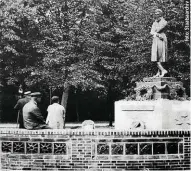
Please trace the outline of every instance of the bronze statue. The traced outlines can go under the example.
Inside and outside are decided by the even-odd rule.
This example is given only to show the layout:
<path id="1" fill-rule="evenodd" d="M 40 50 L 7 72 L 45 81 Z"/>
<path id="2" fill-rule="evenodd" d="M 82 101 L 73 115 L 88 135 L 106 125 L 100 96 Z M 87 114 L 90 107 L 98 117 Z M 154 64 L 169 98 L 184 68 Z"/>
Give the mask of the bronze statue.
<path id="1" fill-rule="evenodd" d="M 157 62 L 158 71 L 156 75 L 153 77 L 164 77 L 165 74 L 167 74 L 167 70 L 163 68 L 161 62 L 165 62 L 168 60 L 167 57 L 167 40 L 166 36 L 164 32 L 164 28 L 165 29 L 167 25 L 167 21 L 162 17 L 162 10 L 158 9 L 155 10 L 155 15 L 156 19 L 153 24 L 151 30 L 150 34 L 153 36 L 152 50 L 151 57 L 151 61 L 156 62 Z"/>

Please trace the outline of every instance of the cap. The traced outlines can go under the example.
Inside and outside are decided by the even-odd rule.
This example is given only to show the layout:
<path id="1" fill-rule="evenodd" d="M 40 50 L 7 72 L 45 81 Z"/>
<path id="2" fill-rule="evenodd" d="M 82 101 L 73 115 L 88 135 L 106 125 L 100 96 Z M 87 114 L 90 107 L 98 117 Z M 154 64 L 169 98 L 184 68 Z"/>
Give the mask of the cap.
<path id="1" fill-rule="evenodd" d="M 43 95 L 39 92 L 33 92 L 35 93 L 31 93 L 31 97 L 39 97 Z"/>
<path id="2" fill-rule="evenodd" d="M 28 91 L 23 94 L 25 95 L 30 95 L 31 93 L 31 91 Z"/>
<path id="3" fill-rule="evenodd" d="M 54 96 L 50 99 L 53 101 L 59 100 L 59 97 L 58 96 Z"/>

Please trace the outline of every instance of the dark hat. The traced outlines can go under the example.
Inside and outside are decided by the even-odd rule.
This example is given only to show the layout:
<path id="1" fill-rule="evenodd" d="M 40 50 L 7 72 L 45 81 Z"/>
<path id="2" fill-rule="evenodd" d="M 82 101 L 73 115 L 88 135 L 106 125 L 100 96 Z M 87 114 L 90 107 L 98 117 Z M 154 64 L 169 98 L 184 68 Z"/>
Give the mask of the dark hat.
<path id="1" fill-rule="evenodd" d="M 28 92 L 24 92 L 24 95 L 30 95 L 31 93 L 31 91 L 26 91 Z"/>
<path id="2" fill-rule="evenodd" d="M 35 93 L 31 93 L 31 97 L 39 97 L 43 95 L 39 92 L 33 92 Z"/>
<path id="3" fill-rule="evenodd" d="M 58 96 L 54 96 L 50 99 L 53 101 L 55 101 L 59 100 L 59 97 Z"/>

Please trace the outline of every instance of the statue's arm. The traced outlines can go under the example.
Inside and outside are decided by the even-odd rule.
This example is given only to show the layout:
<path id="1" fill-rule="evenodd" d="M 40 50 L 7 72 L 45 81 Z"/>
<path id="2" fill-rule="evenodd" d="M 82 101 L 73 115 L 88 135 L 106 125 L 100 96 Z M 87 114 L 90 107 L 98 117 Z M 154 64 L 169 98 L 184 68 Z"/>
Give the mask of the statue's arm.
<path id="1" fill-rule="evenodd" d="M 156 30 L 155 27 L 154 23 L 153 22 L 150 33 L 152 35 L 156 34 L 156 31 L 154 30 Z"/>

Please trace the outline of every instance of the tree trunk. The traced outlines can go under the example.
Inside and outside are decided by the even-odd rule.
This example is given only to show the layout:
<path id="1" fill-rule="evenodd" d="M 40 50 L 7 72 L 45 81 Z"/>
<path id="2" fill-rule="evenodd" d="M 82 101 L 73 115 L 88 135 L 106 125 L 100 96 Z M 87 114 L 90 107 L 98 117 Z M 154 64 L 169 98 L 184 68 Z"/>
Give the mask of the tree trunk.
<path id="1" fill-rule="evenodd" d="M 107 108 L 109 119 L 109 126 L 113 126 L 112 124 L 113 118 L 112 120 L 113 112 L 113 106 L 111 105 L 113 105 L 112 90 L 112 84 L 111 86 L 112 83 L 109 79 L 108 83 L 109 81 L 107 96 Z"/>
<path id="2" fill-rule="evenodd" d="M 64 86 L 64 90 L 62 96 L 61 105 L 64 106 L 66 112 L 67 109 L 67 104 L 69 93 L 70 86 L 69 85 L 65 85 L 67 86 Z M 65 129 L 65 127 L 66 113 L 65 114 L 64 127 Z"/>
<path id="3" fill-rule="evenodd" d="M 78 108 L 79 110 L 78 105 L 78 96 L 79 90 L 77 88 L 76 93 L 76 112 L 77 120 L 79 123 L 80 117 L 79 118 L 79 113 Z"/>

